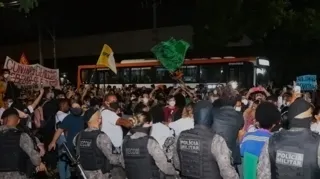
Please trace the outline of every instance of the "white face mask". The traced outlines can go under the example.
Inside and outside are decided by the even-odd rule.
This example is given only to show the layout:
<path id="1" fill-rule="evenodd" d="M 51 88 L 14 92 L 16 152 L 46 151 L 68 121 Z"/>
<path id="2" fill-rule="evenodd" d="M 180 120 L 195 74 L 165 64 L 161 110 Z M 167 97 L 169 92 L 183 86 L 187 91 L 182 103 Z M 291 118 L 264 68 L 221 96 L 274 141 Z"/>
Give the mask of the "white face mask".
<path id="1" fill-rule="evenodd" d="M 174 101 L 170 101 L 169 104 L 169 106 L 173 106 L 171 107 L 175 106 L 176 102 Z"/>
<path id="2" fill-rule="evenodd" d="M 241 103 L 242 102 L 245 106 L 246 105 L 248 104 L 248 100 L 246 99 L 242 99 Z"/>
<path id="3" fill-rule="evenodd" d="M 8 78 L 9 76 L 9 74 L 4 74 L 4 76 L 3 74 L 4 78 Z"/>
<path id="4" fill-rule="evenodd" d="M 10 106 L 14 103 L 12 102 L 8 102 L 8 107 L 12 107 Z"/>
<path id="5" fill-rule="evenodd" d="M 217 90 L 214 90 L 213 93 L 214 94 L 216 95 L 217 94 Z"/>
<path id="6" fill-rule="evenodd" d="M 143 98 L 143 103 L 146 104 L 150 101 L 149 100 L 148 98 Z"/>
<path id="7" fill-rule="evenodd" d="M 131 101 L 132 100 L 136 99 L 136 97 L 131 97 Z"/>
<path id="8" fill-rule="evenodd" d="M 53 99 L 54 97 L 54 93 L 51 92 L 47 94 L 47 99 Z"/>
<path id="9" fill-rule="evenodd" d="M 241 107 L 235 107 L 235 110 L 239 112 L 241 111 Z"/>

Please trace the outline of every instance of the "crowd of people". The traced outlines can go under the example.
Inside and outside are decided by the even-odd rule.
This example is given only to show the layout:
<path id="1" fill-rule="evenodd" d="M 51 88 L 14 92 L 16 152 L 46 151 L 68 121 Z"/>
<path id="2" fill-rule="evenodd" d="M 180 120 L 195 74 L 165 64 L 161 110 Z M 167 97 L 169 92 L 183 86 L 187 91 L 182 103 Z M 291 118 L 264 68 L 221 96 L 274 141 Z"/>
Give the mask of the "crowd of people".
<path id="1" fill-rule="evenodd" d="M 178 87 L 169 87 L 162 85 L 138 88 L 134 85 L 124 85 L 120 88 L 108 86 L 103 90 L 94 85 L 84 85 L 77 89 L 68 84 L 59 89 L 52 87 L 39 87 L 23 90 L 10 81 L 10 72 L 4 69 L 0 81 L 1 104 L 0 113 L 1 118 L 0 135 L 0 178 L 55 178 L 66 179 L 76 177 L 95 179 L 111 178 L 116 179 L 169 179 L 173 178 L 192 179 L 235 179 L 239 178 L 250 179 L 283 179 L 292 178 L 315 179 L 320 177 L 320 109 L 317 103 L 317 92 L 303 94 L 300 87 L 294 84 L 277 91 L 271 85 L 254 87 L 248 90 L 235 88 L 228 84 L 210 90 L 204 85 L 198 85 L 195 89 L 182 84 Z M 78 162 L 70 161 L 65 145 Z M 78 163 L 84 170 L 84 177 L 75 167 Z"/>

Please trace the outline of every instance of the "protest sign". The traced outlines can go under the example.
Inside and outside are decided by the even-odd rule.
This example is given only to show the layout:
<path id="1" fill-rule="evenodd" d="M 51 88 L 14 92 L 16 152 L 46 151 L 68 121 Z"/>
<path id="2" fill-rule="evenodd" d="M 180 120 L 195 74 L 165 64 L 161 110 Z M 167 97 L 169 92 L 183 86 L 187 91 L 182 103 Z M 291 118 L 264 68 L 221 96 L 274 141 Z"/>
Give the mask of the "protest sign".
<path id="1" fill-rule="evenodd" d="M 37 64 L 31 65 L 27 65 L 21 64 L 15 61 L 9 57 L 7 57 L 4 65 L 4 69 L 8 69 L 10 72 L 10 80 L 17 84 L 24 85 L 36 85 L 34 84 L 45 86 L 51 86 L 60 87 L 59 74 L 59 69 L 52 69 L 44 67 L 41 65 Z"/>
<path id="2" fill-rule="evenodd" d="M 302 76 L 298 76 L 296 79 L 296 85 L 301 87 L 301 90 L 306 91 L 314 90 L 317 89 L 317 76 L 315 75 L 304 75 Z"/>

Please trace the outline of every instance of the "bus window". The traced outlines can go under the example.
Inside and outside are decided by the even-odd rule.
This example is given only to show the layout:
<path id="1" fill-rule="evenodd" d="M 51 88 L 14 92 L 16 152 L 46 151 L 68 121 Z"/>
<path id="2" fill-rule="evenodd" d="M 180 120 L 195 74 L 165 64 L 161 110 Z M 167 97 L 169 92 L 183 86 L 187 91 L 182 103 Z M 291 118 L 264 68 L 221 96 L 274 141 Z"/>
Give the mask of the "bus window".
<path id="1" fill-rule="evenodd" d="M 172 78 L 172 77 L 169 71 L 163 67 L 157 67 L 155 68 L 156 70 L 156 81 L 154 82 L 159 83 L 172 83 L 175 81 Z"/>
<path id="2" fill-rule="evenodd" d="M 229 65 L 229 69 L 228 72 L 229 72 L 228 76 L 228 80 L 231 81 L 235 81 L 240 82 L 245 81 L 245 77 L 243 65 Z"/>
<path id="3" fill-rule="evenodd" d="M 257 67 L 256 70 L 256 84 L 259 85 L 267 85 L 270 79 L 269 78 L 268 68 L 264 67 Z"/>
<path id="4" fill-rule="evenodd" d="M 108 69 L 107 70 L 101 71 L 101 73 L 99 77 L 100 83 L 101 84 L 118 84 L 119 82 L 119 73 L 117 74 L 115 74 L 112 70 Z"/>
<path id="5" fill-rule="evenodd" d="M 97 77 L 96 69 L 85 69 L 81 70 L 81 83 L 86 84 L 90 84 L 98 82 L 96 81 Z"/>
<path id="6" fill-rule="evenodd" d="M 207 64 L 205 65 L 201 65 L 200 68 L 200 83 L 217 83 L 221 82 L 221 83 L 225 81 L 226 80 L 225 67 L 228 64 Z"/>
<path id="7" fill-rule="evenodd" d="M 228 64 L 227 73 L 227 82 L 234 81 L 238 82 L 238 85 L 243 87 L 252 86 L 253 84 L 253 73 L 252 73 L 254 69 L 253 67 L 253 63 L 249 62 L 239 62 L 235 63 L 230 63 Z"/>
<path id="8" fill-rule="evenodd" d="M 131 68 L 131 83 L 151 83 L 152 79 L 152 72 L 151 67 L 146 67 L 144 68 Z"/>
<path id="9" fill-rule="evenodd" d="M 181 69 L 183 73 L 183 81 L 186 82 L 197 82 L 197 66 L 182 66 Z"/>
<path id="10" fill-rule="evenodd" d="M 131 83 L 130 82 L 130 76 L 129 78 L 130 72 L 130 68 L 119 68 L 118 70 L 119 82 L 123 84 Z"/>

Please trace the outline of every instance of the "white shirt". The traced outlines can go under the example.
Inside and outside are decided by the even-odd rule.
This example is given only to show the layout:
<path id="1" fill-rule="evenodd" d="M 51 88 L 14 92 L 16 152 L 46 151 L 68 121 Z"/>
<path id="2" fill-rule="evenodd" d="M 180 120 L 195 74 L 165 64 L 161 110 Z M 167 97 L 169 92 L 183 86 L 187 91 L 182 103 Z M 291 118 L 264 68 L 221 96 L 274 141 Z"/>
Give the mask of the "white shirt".
<path id="1" fill-rule="evenodd" d="M 247 132 L 253 132 L 257 131 L 256 127 L 254 125 L 250 125 L 247 130 Z"/>
<path id="2" fill-rule="evenodd" d="M 2 106 L 0 109 L 0 119 L 2 115 L 5 110 Z"/>
<path id="3" fill-rule="evenodd" d="M 160 123 L 156 123 L 152 125 L 152 127 L 150 135 L 151 136 L 158 142 L 161 148 L 168 137 L 173 137 L 173 131 L 167 126 L 159 122 Z"/>
<path id="4" fill-rule="evenodd" d="M 69 113 L 61 112 L 63 111 L 58 111 L 55 118 L 55 122 L 57 125 L 58 122 L 62 122 Z M 63 135 L 64 135 L 64 133 L 60 134 Z"/>
<path id="5" fill-rule="evenodd" d="M 317 123 L 312 123 L 310 128 L 311 130 L 312 131 L 320 134 L 320 122 L 315 122 Z"/>
<path id="6" fill-rule="evenodd" d="M 107 134 L 111 141 L 114 146 L 115 147 L 119 147 L 122 145 L 123 137 L 123 132 L 121 126 L 116 125 L 117 120 L 120 118 L 116 113 L 107 109 L 106 109 L 101 112 L 102 120 L 102 124 L 101 131 L 102 131 Z"/>
<path id="7" fill-rule="evenodd" d="M 186 130 L 193 129 L 194 127 L 194 119 L 192 118 L 186 117 L 188 118 L 182 118 L 176 121 L 170 123 L 169 126 L 171 128 L 174 130 L 176 136 L 179 136 L 181 132 Z"/>

